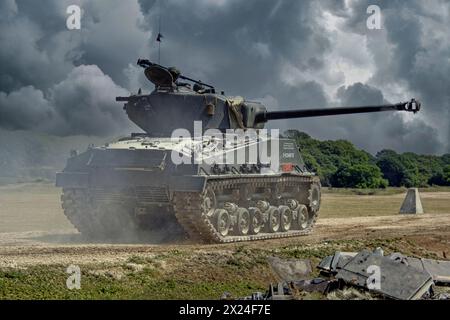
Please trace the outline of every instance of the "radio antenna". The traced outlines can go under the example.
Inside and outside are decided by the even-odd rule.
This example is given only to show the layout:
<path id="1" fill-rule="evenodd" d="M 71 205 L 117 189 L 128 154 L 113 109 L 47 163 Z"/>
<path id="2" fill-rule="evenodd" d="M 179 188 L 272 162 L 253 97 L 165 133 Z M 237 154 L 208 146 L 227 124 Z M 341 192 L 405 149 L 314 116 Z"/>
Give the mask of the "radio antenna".
<path id="1" fill-rule="evenodd" d="M 159 8 L 158 27 L 158 33 L 156 41 L 158 42 L 158 64 L 161 64 L 161 44 L 163 36 L 161 32 L 161 14 L 162 16 L 161 9 L 161 0 L 159 0 L 158 3 Z"/>

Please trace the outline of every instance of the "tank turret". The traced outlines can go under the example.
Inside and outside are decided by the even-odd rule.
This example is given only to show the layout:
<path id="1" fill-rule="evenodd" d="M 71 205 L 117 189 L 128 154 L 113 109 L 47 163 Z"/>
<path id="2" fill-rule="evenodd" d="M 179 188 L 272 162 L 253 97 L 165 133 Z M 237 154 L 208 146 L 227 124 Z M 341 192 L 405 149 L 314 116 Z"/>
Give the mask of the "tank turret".
<path id="1" fill-rule="evenodd" d="M 174 129 L 184 128 L 192 132 L 194 121 L 201 122 L 204 130 L 211 129 L 218 129 L 224 131 L 228 129 L 262 129 L 265 123 L 273 120 L 367 113 L 393 111 L 419 112 L 422 104 L 414 99 L 408 102 L 381 105 L 333 108 L 268 111 L 264 105 L 258 102 L 247 101 L 240 97 L 226 97 L 223 91 L 219 94 L 213 86 L 182 75 L 176 68 L 169 68 L 140 59 L 137 64 L 146 69 L 144 72 L 149 81 L 155 85 L 154 91 L 148 95 L 135 95 L 128 97 L 116 97 L 117 101 L 127 102 L 124 107 L 130 119 L 150 136 L 170 136 Z"/>

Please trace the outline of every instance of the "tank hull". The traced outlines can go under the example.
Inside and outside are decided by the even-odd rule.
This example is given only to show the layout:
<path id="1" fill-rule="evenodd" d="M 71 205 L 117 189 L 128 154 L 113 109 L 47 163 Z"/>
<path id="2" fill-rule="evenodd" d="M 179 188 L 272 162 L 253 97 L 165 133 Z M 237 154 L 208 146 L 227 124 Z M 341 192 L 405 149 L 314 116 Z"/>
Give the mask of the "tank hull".
<path id="1" fill-rule="evenodd" d="M 128 141 L 102 148 L 95 148 L 70 158 L 64 171 L 57 174 L 57 185 L 63 189 L 61 200 L 65 215 L 80 232 L 91 238 L 105 238 L 112 239 L 134 234 L 147 234 L 165 232 L 169 240 L 172 234 L 183 233 L 195 242 L 214 243 L 226 243 L 298 236 L 309 234 L 313 229 L 320 207 L 320 181 L 316 176 L 308 172 L 275 172 L 265 173 L 248 165 L 232 168 L 228 171 L 212 166 L 198 164 L 177 165 L 168 160 L 171 149 L 160 145 L 151 149 L 137 148 L 137 144 L 144 147 L 150 140 L 141 139 Z"/>

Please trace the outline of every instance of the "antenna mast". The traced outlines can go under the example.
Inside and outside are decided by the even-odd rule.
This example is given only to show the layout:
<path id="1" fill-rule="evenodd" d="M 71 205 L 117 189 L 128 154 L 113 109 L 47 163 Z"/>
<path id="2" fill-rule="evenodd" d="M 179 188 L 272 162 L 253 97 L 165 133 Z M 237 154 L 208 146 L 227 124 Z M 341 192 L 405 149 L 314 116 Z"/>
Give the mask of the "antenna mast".
<path id="1" fill-rule="evenodd" d="M 158 64 L 161 64 L 161 44 L 163 36 L 162 37 L 161 30 L 161 0 L 158 1 L 159 9 L 158 33 L 156 41 L 158 42 Z"/>

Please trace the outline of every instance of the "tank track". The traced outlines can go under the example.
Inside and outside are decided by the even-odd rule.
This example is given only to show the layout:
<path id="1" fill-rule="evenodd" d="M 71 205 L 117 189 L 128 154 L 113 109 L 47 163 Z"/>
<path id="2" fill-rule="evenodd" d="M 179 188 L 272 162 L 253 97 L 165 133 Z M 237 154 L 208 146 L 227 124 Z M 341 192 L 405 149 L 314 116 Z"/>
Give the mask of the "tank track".
<path id="1" fill-rule="evenodd" d="M 208 243 L 226 243 L 261 240 L 300 236 L 310 234 L 317 219 L 320 202 L 320 183 L 318 177 L 291 176 L 287 177 L 247 177 L 216 179 L 207 180 L 205 192 L 174 192 L 172 198 L 172 209 L 162 215 L 176 218 L 176 222 L 181 226 L 192 241 Z M 70 222 L 83 234 L 89 238 L 106 238 L 113 239 L 140 232 L 151 233 L 152 229 L 142 225 L 142 221 L 138 221 L 134 213 L 136 204 L 128 201 L 121 204 L 96 201 L 90 189 L 64 189 L 61 198 L 64 213 Z M 266 203 L 267 207 L 266 213 L 261 208 L 261 231 L 256 234 L 251 234 L 250 229 L 247 234 L 237 234 L 239 227 L 239 210 L 249 211 L 256 208 L 259 203 Z M 288 230 L 282 230 L 280 221 L 279 231 L 268 230 L 271 220 L 267 215 L 267 210 L 275 208 L 287 208 L 290 200 L 295 200 L 297 208 L 291 208 L 293 220 Z M 230 234 L 223 235 L 217 229 L 216 217 L 218 210 L 230 217 Z M 308 218 L 303 227 L 297 223 L 301 206 L 305 208 Z M 159 226 L 154 230 L 167 230 L 170 234 L 167 223 Z M 253 217 L 248 213 L 249 219 Z M 319 203 L 314 203 L 315 198 Z"/>
<path id="2" fill-rule="evenodd" d="M 272 239 L 310 235 L 316 222 L 320 205 L 320 183 L 318 177 L 292 176 L 286 177 L 263 178 L 259 177 L 251 178 L 243 177 L 235 179 L 228 179 L 208 180 L 205 193 L 189 192 L 174 192 L 173 199 L 175 215 L 178 221 L 193 240 L 209 243 L 228 243 Z M 291 199 L 298 201 L 298 208 L 303 205 L 307 208 L 309 217 L 306 226 L 302 229 L 299 224 L 296 229 L 273 232 L 267 232 L 268 222 L 267 216 L 260 233 L 243 235 L 222 235 L 214 224 L 214 215 L 225 207 L 230 207 L 230 201 L 215 201 L 215 209 L 205 204 L 205 200 L 209 198 L 209 193 L 214 193 L 215 197 L 220 197 L 226 194 L 237 202 L 236 207 L 244 206 L 246 210 L 257 207 L 258 200 L 252 198 L 251 190 L 263 188 L 270 189 L 265 194 L 264 199 L 259 200 L 268 202 L 273 207 L 280 208 L 280 206 L 286 207 L 286 203 Z M 244 190 L 245 196 L 237 195 Z M 234 227 L 236 234 L 237 224 L 235 220 Z M 318 193 L 313 195 L 314 191 Z M 317 199 L 313 199 L 314 195 Z"/>
<path id="3" fill-rule="evenodd" d="M 87 189 L 64 189 L 61 198 L 61 202 L 64 214 L 74 227 L 84 235 L 90 238 L 119 238 L 126 234 L 132 233 L 137 230 L 137 226 L 130 214 L 131 209 L 124 205 L 96 205 L 92 200 Z"/>
<path id="4" fill-rule="evenodd" d="M 129 192 L 118 193 L 117 190 L 105 189 L 101 189 L 102 195 L 100 199 L 94 190 L 87 188 L 64 188 L 61 197 L 61 202 L 64 214 L 74 227 L 85 237 L 90 240 L 127 241 L 155 241 L 162 242 L 181 238 L 183 234 L 183 230 L 173 214 L 173 210 L 169 207 L 146 207 L 135 199 L 128 198 Z M 145 209 L 145 215 L 136 214 L 139 209 Z"/>

